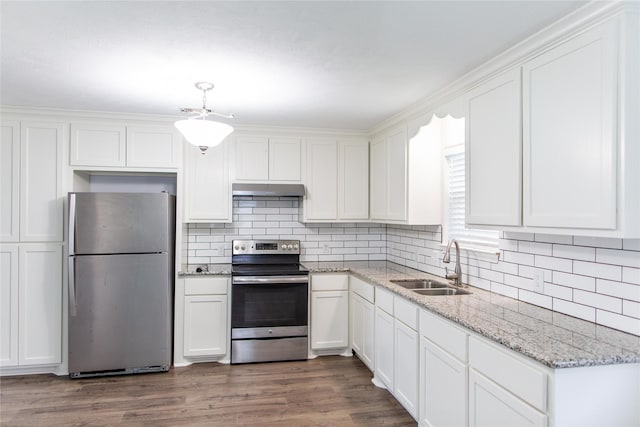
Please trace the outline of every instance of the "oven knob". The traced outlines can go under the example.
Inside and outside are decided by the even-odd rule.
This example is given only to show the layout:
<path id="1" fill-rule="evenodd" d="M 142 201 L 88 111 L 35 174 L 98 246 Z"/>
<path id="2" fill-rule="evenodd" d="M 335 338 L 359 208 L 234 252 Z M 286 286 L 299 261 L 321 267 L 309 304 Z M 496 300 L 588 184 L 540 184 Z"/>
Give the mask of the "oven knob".
<path id="1" fill-rule="evenodd" d="M 289 250 L 293 249 L 293 247 L 290 243 L 287 247 Z"/>
<path id="2" fill-rule="evenodd" d="M 294 250 L 298 250 L 299 248 L 299 247 L 296 243 L 294 246 Z"/>
<path id="3" fill-rule="evenodd" d="M 281 248 L 282 250 L 286 250 L 287 249 L 287 245 L 286 244 L 282 244 Z"/>
<path id="4" fill-rule="evenodd" d="M 239 250 L 239 246 L 237 245 L 235 245 L 234 248 L 236 251 Z"/>
<path id="5" fill-rule="evenodd" d="M 243 244 L 241 247 L 242 252 L 243 251 L 245 251 L 245 247 Z"/>

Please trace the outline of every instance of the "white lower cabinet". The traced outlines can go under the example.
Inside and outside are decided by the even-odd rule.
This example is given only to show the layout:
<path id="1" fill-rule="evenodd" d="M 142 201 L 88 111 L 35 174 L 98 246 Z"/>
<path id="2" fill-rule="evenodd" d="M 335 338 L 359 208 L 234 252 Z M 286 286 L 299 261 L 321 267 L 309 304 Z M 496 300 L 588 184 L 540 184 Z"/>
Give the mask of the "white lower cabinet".
<path id="1" fill-rule="evenodd" d="M 351 346 L 354 351 L 368 368 L 373 371 L 375 367 L 374 362 L 374 286 L 350 275 L 350 290 L 351 288 L 350 302 Z"/>
<path id="2" fill-rule="evenodd" d="M 473 369 L 469 370 L 469 427 L 502 427 L 535 426 L 542 427 L 547 425 L 547 416 L 522 401 L 495 383 Z"/>
<path id="3" fill-rule="evenodd" d="M 349 347 L 349 307 L 348 274 L 312 274 L 311 279 L 311 350 L 343 350 Z"/>
<path id="4" fill-rule="evenodd" d="M 375 358 L 376 362 L 375 369 L 375 382 L 377 386 L 386 388 L 392 392 L 394 388 L 394 319 L 392 315 L 384 311 L 376 305 L 375 310 Z"/>
<path id="5" fill-rule="evenodd" d="M 404 324 L 396 318 L 394 330 L 394 395 L 396 398 L 414 418 L 418 419 L 418 375 L 415 374 L 418 372 L 418 334 L 416 330 Z"/>
<path id="6" fill-rule="evenodd" d="M 41 365 L 53 365 L 61 363 L 62 353 L 62 244 L 21 244 L 19 245 L 3 245 L 0 251 L 2 272 L 2 310 L 1 363 L 2 367 L 31 367 Z"/>
<path id="7" fill-rule="evenodd" d="M 228 278 L 220 278 L 205 277 L 201 278 L 191 278 L 185 279 L 184 313 L 183 350 L 184 357 L 202 357 L 223 356 L 227 354 L 228 330 Z"/>

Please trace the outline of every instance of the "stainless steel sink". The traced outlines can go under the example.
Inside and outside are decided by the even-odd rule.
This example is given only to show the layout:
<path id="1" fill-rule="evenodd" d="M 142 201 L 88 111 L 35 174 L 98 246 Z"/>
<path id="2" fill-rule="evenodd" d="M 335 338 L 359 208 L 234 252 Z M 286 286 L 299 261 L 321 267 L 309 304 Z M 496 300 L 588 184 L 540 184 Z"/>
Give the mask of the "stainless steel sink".
<path id="1" fill-rule="evenodd" d="M 438 296 L 463 295 L 467 295 L 472 293 L 463 289 L 448 287 L 445 288 L 420 289 L 414 289 L 413 291 L 421 295 Z"/>
<path id="2" fill-rule="evenodd" d="M 399 280 L 391 280 L 389 281 L 406 289 L 414 290 L 427 289 L 436 289 L 447 288 L 450 286 L 444 283 L 433 280 L 427 279 L 403 279 Z"/>

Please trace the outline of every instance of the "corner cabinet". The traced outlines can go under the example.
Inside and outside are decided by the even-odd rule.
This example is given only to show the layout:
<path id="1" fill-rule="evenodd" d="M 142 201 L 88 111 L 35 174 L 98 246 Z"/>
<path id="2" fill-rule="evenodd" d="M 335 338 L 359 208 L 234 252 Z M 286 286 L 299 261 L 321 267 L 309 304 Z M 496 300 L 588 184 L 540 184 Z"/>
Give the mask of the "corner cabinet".
<path id="1" fill-rule="evenodd" d="M 366 221 L 369 217 L 369 176 L 369 142 L 364 140 L 307 139 L 304 144 L 305 162 L 305 177 L 306 193 L 303 205 L 303 217 L 305 222 L 322 221 Z"/>
<path id="2" fill-rule="evenodd" d="M 638 191 L 640 155 L 640 122 L 636 119 L 640 113 L 640 40 L 637 36 L 640 26 L 638 15 L 618 13 L 576 34 L 571 34 L 518 67 L 484 83 L 469 93 L 467 129 L 467 171 L 466 221 L 469 227 L 495 228 L 505 230 L 623 238 L 640 238 L 640 195 Z"/>
<path id="3" fill-rule="evenodd" d="M 184 222 L 190 223 L 205 222 L 232 222 L 232 207 L 231 188 L 229 180 L 229 144 L 226 140 L 218 146 L 211 147 L 202 153 L 199 148 L 189 144 L 185 144 L 184 193 L 184 201 L 185 211 Z"/>
<path id="4" fill-rule="evenodd" d="M 374 136 L 370 144 L 370 220 L 388 223 L 434 225 L 442 222 L 441 194 L 442 188 L 442 144 L 439 138 L 435 137 L 427 130 L 429 121 L 428 115 L 414 119 L 404 124 L 382 132 Z"/>
<path id="5" fill-rule="evenodd" d="M 299 182 L 301 178 L 301 146 L 300 139 L 291 137 L 274 137 L 238 135 L 235 138 L 235 181 L 272 181 Z"/>

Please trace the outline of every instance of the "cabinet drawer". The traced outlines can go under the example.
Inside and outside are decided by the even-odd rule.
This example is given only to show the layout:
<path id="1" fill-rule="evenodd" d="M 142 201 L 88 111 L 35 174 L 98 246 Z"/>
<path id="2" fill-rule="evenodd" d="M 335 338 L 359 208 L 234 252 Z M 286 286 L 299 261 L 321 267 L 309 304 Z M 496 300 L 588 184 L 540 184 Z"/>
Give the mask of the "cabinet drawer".
<path id="1" fill-rule="evenodd" d="M 380 287 L 376 288 L 376 307 L 380 308 L 389 314 L 393 316 L 394 314 L 394 295 L 390 292 Z"/>
<path id="2" fill-rule="evenodd" d="M 313 274 L 311 277 L 311 287 L 312 291 L 326 291 L 337 290 L 335 291 L 347 290 L 349 289 L 348 274 L 338 273 L 324 273 L 320 274 Z"/>
<path id="3" fill-rule="evenodd" d="M 228 292 L 227 288 L 229 279 L 226 277 L 205 277 L 203 278 L 189 278 L 185 279 L 185 289 L 184 291 L 185 295 L 202 295 L 223 294 L 227 294 Z"/>
<path id="4" fill-rule="evenodd" d="M 357 294 L 369 302 L 374 303 L 374 286 L 354 276 L 350 276 L 349 280 L 351 289 Z"/>
<path id="5" fill-rule="evenodd" d="M 523 400 L 541 411 L 546 412 L 547 402 L 547 377 L 545 372 L 536 368 L 526 361 L 522 357 L 499 348 L 495 345 L 483 341 L 472 336 L 469 340 L 469 362 L 472 367 Z"/>
<path id="6" fill-rule="evenodd" d="M 399 320 L 414 330 L 418 330 L 418 307 L 401 297 L 395 296 L 394 299 L 394 314 L 396 319 Z"/>
<path id="7" fill-rule="evenodd" d="M 451 323 L 437 315 L 432 314 L 421 309 L 420 316 L 420 331 L 422 335 L 463 362 L 467 362 L 467 334 L 462 330 L 452 325 Z"/>

